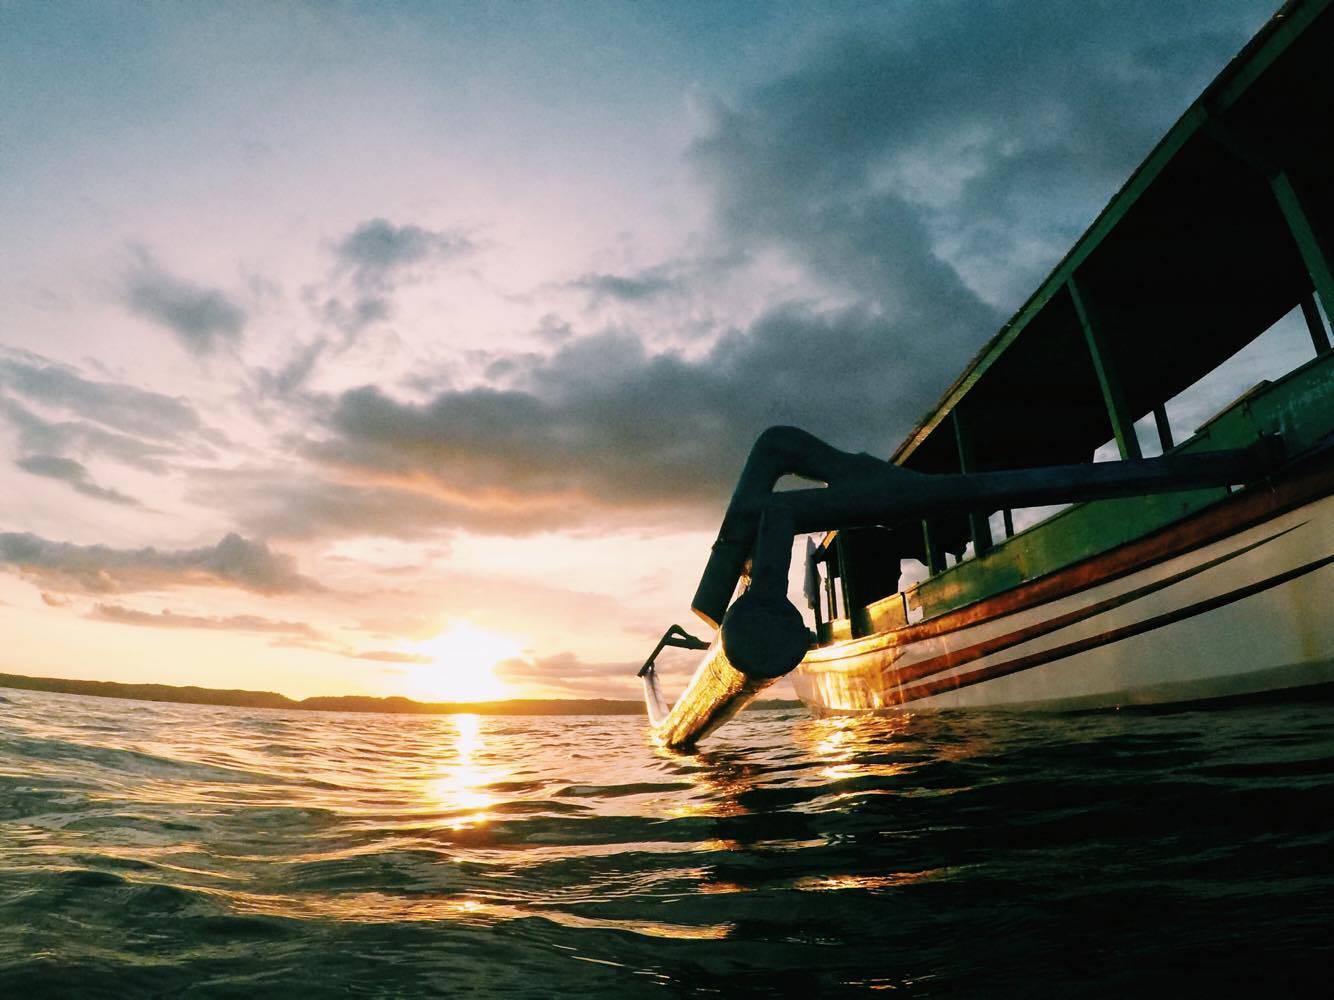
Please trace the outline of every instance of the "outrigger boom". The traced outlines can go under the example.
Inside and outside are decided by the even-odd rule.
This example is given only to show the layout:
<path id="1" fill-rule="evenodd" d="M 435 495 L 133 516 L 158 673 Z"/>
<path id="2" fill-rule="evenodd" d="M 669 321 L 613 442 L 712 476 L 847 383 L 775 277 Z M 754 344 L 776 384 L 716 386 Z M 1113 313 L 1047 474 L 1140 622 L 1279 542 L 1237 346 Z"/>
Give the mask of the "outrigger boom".
<path id="1" fill-rule="evenodd" d="M 763 689 L 798 666 L 811 647 L 813 638 L 797 608 L 786 598 L 792 540 L 795 534 L 879 525 L 889 527 L 924 515 L 1079 502 L 1255 482 L 1278 465 L 1282 450 L 1278 439 L 1268 435 L 1249 448 L 1166 455 L 1154 458 L 973 473 L 931 474 L 912 471 L 864 453 L 846 453 L 794 427 L 771 427 L 758 437 L 744 466 L 692 602 L 694 613 L 719 630 L 683 694 L 669 710 L 658 688 L 653 660 L 665 644 L 700 649 L 706 645 L 673 625 L 640 670 L 654 738 L 665 747 L 688 748 L 727 721 Z M 823 488 L 774 492 L 775 483 L 786 474 L 826 483 Z M 750 583 L 733 602 L 732 597 L 744 574 Z"/>

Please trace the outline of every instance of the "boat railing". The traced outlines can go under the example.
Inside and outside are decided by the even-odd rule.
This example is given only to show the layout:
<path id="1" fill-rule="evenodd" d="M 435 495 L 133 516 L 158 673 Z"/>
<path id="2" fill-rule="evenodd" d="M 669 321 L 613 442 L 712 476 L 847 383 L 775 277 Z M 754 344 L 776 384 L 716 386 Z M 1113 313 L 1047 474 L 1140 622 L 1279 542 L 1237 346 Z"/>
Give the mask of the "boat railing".
<path id="1" fill-rule="evenodd" d="M 1054 571 L 1182 519 L 1230 496 L 1227 485 L 1158 496 L 1076 502 L 996 543 L 987 553 L 955 564 L 892 595 L 867 605 L 863 612 L 871 633 L 898 628 L 899 605 L 906 601 L 909 623 L 934 617 Z M 1288 459 L 1295 459 L 1320 443 L 1334 415 L 1334 351 L 1316 356 L 1281 377 L 1259 383 L 1218 411 L 1166 454 L 1193 454 L 1246 446 L 1266 436 L 1281 437 Z"/>

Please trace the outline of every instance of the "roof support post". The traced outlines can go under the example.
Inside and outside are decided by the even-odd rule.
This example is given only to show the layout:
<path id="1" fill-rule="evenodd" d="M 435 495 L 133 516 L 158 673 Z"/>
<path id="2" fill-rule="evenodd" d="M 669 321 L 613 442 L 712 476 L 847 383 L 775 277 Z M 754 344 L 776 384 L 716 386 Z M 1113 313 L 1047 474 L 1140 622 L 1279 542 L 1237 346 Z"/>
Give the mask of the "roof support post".
<path id="1" fill-rule="evenodd" d="M 1099 322 L 1091 309 L 1088 297 L 1073 274 L 1067 285 L 1089 349 L 1115 439 L 1122 459 L 1141 459 L 1142 454 L 1134 428 L 1134 419 L 1130 413 L 1120 375 L 1111 361 L 1109 349 Z"/>
<path id="2" fill-rule="evenodd" d="M 1301 300 L 1301 307 L 1313 345 L 1318 356 L 1331 351 L 1331 343 L 1323 321 L 1321 317 L 1313 295 L 1308 293 Z"/>
<path id="3" fill-rule="evenodd" d="M 1174 442 L 1170 424 L 1167 415 L 1164 404 L 1158 404 L 1152 411 L 1161 447 L 1161 451 L 1165 454 L 1174 447 Z"/>
<path id="4" fill-rule="evenodd" d="M 942 549 L 931 528 L 930 519 L 922 519 L 923 540 L 928 571 L 933 576 L 946 569 L 946 560 Z"/>
<path id="5" fill-rule="evenodd" d="M 854 584 L 851 578 L 851 559 L 850 547 L 847 543 L 845 532 L 840 531 L 835 537 L 835 543 L 839 568 L 839 575 L 845 616 L 849 622 L 851 630 L 855 636 L 856 631 L 853 621 L 855 612 L 858 607 Z"/>
<path id="6" fill-rule="evenodd" d="M 1276 199 L 1312 281 L 1315 293 L 1328 316 L 1334 317 L 1334 261 L 1325 234 L 1320 233 L 1316 228 L 1298 187 L 1287 172 L 1280 170 L 1271 176 L 1270 183 Z M 1328 341 L 1325 337 L 1324 349 L 1328 350 Z M 1321 343 L 1316 341 L 1317 350 L 1321 350 Z"/>
<path id="7" fill-rule="evenodd" d="M 976 462 L 971 435 L 961 412 L 961 408 L 957 405 L 950 414 L 954 427 L 960 467 L 960 471 L 964 473 L 977 472 Z M 993 544 L 987 512 L 973 512 L 968 515 L 975 556 L 980 556 L 989 551 Z"/>
<path id="8" fill-rule="evenodd" d="M 1004 528 L 1007 538 L 1013 537 L 1015 533 L 1012 514 L 1012 510 L 1007 507 L 1002 512 Z"/>
<path id="9" fill-rule="evenodd" d="M 1314 224 L 1298 184 L 1291 175 L 1253 145 L 1231 130 L 1219 117 L 1211 115 L 1203 126 L 1219 145 L 1267 179 L 1279 208 L 1327 316 L 1334 317 L 1334 258 L 1329 241 L 1332 234 L 1320 232 Z M 1317 355 L 1324 354 L 1331 349 L 1330 341 L 1312 296 L 1308 294 L 1301 299 L 1301 306 Z"/>
<path id="10" fill-rule="evenodd" d="M 837 591 L 835 581 L 834 565 L 832 561 L 826 561 L 826 570 L 825 585 L 826 599 L 828 606 L 828 620 L 832 623 L 838 619 Z"/>

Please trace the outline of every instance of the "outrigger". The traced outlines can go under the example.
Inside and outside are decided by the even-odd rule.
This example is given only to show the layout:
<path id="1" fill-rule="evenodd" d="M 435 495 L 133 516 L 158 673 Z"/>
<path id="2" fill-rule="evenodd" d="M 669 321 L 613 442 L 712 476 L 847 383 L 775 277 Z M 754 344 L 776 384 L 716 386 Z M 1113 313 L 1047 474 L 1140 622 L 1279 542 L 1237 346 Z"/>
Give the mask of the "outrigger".
<path id="1" fill-rule="evenodd" d="M 745 465 L 691 606 L 718 634 L 708 645 L 674 625 L 641 670 L 653 735 L 666 746 L 688 747 L 718 728 L 764 688 L 788 674 L 799 697 L 817 713 L 865 713 L 908 707 L 1086 708 L 1222 698 L 1334 684 L 1334 354 L 1323 318 L 1334 314 L 1334 24 L 1330 0 L 1286 4 L 1174 126 L 1061 263 L 888 460 L 840 451 L 795 428 L 772 428 L 759 437 Z M 1261 382 L 1177 444 L 1168 412 L 1177 397 L 1290 313 L 1300 312 L 1316 355 L 1277 380 Z M 669 709 L 657 685 L 653 661 L 664 644 L 708 649 L 683 695 Z M 787 596 L 793 537 L 823 532 L 806 566 L 814 632 Z M 1074 505 L 1015 532 L 1015 510 L 1053 504 Z M 788 473 L 826 484 L 823 488 L 774 492 L 777 480 Z M 1151 424 L 1162 454 L 1145 458 L 1137 424 Z M 903 560 L 918 560 L 926 577 L 904 584 Z M 1089 456 L 1111 441 L 1120 460 L 1093 462 Z"/>

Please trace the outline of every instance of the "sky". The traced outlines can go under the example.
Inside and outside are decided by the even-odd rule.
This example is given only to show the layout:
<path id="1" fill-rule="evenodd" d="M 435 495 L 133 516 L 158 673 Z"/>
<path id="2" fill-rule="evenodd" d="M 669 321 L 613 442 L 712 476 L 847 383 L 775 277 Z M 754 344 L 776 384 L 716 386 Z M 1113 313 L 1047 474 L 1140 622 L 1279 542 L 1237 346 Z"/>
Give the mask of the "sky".
<path id="1" fill-rule="evenodd" d="M 772 423 L 798 424 L 842 448 L 886 455 L 1061 257 L 1162 134 L 1272 12 L 1274 0 L 1118 0 L 1114 2 L 657 3 L 96 3 L 0 1 L 0 636 L 0 672 L 322 694 L 399 694 L 430 699 L 636 696 L 635 667 L 671 622 L 709 636 L 687 607 L 736 474 L 755 435 Z M 664 683 L 679 683 L 692 659 L 678 653 Z"/>

